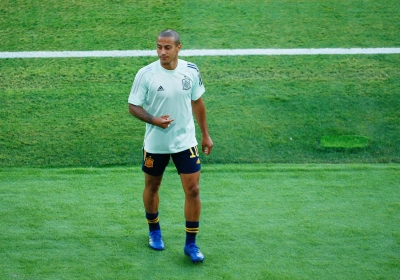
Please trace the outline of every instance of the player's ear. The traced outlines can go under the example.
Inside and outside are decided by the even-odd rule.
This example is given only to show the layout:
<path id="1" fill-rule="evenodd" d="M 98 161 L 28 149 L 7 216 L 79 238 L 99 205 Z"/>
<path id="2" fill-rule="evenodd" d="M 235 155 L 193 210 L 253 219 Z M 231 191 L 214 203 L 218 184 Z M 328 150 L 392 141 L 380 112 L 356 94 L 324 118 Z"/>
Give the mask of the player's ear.
<path id="1" fill-rule="evenodd" d="M 182 46 L 183 45 L 179 44 L 177 45 L 178 51 L 179 52 L 181 50 Z"/>

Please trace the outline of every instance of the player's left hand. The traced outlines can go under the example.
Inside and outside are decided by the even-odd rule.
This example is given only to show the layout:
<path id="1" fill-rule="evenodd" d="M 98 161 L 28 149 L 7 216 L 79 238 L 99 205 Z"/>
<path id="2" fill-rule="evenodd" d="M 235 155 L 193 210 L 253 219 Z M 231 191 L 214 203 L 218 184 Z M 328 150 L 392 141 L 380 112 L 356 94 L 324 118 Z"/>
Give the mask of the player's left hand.
<path id="1" fill-rule="evenodd" d="M 203 136 L 202 139 L 202 152 L 207 156 L 211 153 L 213 146 L 213 142 L 210 136 Z"/>

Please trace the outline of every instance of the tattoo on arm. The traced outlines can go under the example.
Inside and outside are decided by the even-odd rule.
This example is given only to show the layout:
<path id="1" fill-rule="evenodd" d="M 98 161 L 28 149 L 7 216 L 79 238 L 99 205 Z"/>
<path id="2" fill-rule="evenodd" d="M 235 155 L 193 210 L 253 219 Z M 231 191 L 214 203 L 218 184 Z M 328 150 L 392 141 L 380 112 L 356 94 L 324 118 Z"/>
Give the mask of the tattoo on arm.
<path id="1" fill-rule="evenodd" d="M 151 124 L 153 124 L 153 120 L 155 118 L 144 110 L 140 112 L 137 112 L 136 117 L 145 122 Z"/>
<path id="2" fill-rule="evenodd" d="M 154 117 L 146 111 L 141 107 L 140 106 L 130 105 L 130 110 L 131 114 L 135 116 L 137 118 L 147 123 L 152 124 L 153 124 Z"/>

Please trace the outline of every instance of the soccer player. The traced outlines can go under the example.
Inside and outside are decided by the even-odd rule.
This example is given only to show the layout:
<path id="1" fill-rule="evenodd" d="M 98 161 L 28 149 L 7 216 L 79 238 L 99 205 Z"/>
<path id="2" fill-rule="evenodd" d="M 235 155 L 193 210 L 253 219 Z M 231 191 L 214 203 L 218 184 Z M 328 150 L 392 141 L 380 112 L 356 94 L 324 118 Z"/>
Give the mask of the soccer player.
<path id="1" fill-rule="evenodd" d="M 160 227 L 158 207 L 159 203 L 159 196 L 158 192 L 162 181 L 164 171 L 171 157 L 180 176 L 185 196 L 184 211 L 186 222 L 186 240 L 184 248 L 184 254 L 190 257 L 194 263 L 203 261 L 204 257 L 196 243 L 196 235 L 199 229 L 199 222 L 201 207 L 199 182 L 201 166 L 195 134 L 194 115 L 200 128 L 202 136 L 201 144 L 202 150 L 207 156 L 212 152 L 213 142 L 209 134 L 206 118 L 206 111 L 202 96 L 205 90 L 198 67 L 194 64 L 178 58 L 178 54 L 181 49 L 180 36 L 176 31 L 169 29 L 161 32 L 157 38 L 157 46 L 158 60 L 139 70 L 135 77 L 128 101 L 130 114 L 147 124 L 144 138 L 142 171 L 144 171 L 145 183 L 143 194 L 143 201 L 149 228 L 149 246 L 156 250 L 164 250 L 164 245 Z"/>

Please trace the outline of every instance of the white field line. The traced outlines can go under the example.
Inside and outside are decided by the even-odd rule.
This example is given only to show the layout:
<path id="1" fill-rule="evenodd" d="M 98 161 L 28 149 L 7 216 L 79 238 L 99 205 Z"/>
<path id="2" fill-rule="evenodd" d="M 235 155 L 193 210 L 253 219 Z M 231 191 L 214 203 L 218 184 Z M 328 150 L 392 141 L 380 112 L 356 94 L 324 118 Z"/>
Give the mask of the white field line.
<path id="1" fill-rule="evenodd" d="M 400 48 L 313 48 L 309 49 L 216 49 L 182 50 L 179 55 L 182 56 L 232 56 L 255 55 L 267 55 L 271 56 L 278 55 L 344 55 L 367 54 L 400 54 Z M 155 50 L 127 50 L 123 51 L 115 50 L 109 51 L 41 51 L 19 52 L 0 52 L 0 59 L 21 58 L 68 58 L 91 57 L 133 57 L 154 56 L 158 55 Z"/>

